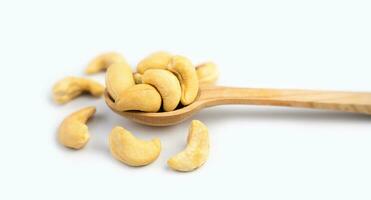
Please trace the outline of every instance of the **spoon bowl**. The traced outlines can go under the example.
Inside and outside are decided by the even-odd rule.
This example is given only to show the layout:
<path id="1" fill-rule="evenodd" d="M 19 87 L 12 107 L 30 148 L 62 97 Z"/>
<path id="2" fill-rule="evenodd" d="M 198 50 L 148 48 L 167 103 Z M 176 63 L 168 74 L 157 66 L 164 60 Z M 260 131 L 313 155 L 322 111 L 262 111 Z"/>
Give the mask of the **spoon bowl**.
<path id="1" fill-rule="evenodd" d="M 144 112 L 136 111 L 124 111 L 124 112 L 117 110 L 113 101 L 106 90 L 104 94 L 106 103 L 112 111 L 124 117 L 134 121 L 141 124 L 152 126 L 169 126 L 173 125 L 178 124 L 189 118 L 195 114 L 203 108 L 203 104 L 196 102 L 192 103 L 192 104 L 182 108 L 173 111 L 167 112 L 148 113 Z"/>
<path id="2" fill-rule="evenodd" d="M 106 103 L 112 111 L 124 117 L 139 123 L 151 126 L 169 126 L 178 124 L 191 117 L 204 108 L 220 105 L 235 104 L 260 105 L 279 106 L 303 108 L 321 109 L 346 112 L 358 113 L 371 115 L 371 93 L 361 92 L 348 92 L 326 91 L 303 90 L 271 89 L 237 88 L 214 86 L 200 88 L 198 98 L 191 104 L 182 108 L 169 112 L 150 113 L 135 111 L 121 111 L 117 109 L 114 102 L 106 90 L 104 96 Z"/>

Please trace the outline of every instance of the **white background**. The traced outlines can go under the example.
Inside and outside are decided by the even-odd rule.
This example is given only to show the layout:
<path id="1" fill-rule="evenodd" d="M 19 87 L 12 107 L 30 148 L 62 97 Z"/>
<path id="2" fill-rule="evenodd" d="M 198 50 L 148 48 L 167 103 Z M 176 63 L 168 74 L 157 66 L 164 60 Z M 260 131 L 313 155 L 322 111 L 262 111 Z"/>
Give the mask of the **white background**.
<path id="1" fill-rule="evenodd" d="M 164 50 L 188 56 L 196 63 L 211 59 L 219 65 L 221 73 L 219 84 L 229 86 L 294 88 L 371 91 L 371 3 L 367 0 L 262 1 L 169 1 L 57 1 L 8 1 L 0 0 L 0 66 L 1 70 L 0 87 L 1 94 L 0 115 L 0 199 L 202 199 L 222 198 L 227 199 L 371 199 L 371 130 L 370 117 L 343 113 L 267 107 L 237 106 L 217 107 L 203 111 L 193 118 L 202 120 L 209 128 L 211 140 L 211 153 L 208 162 L 200 169 L 192 173 L 176 173 L 167 168 L 166 160 L 184 147 L 189 121 L 174 127 L 162 128 L 153 128 L 135 124 L 112 113 L 101 99 L 93 99 L 85 96 L 63 106 L 55 105 L 51 99 L 51 88 L 55 81 L 69 75 L 84 76 L 83 71 L 89 60 L 99 53 L 113 50 L 123 53 L 133 67 L 143 57 L 156 50 Z M 162 154 L 156 162 L 149 166 L 141 168 L 130 168 L 113 159 L 107 147 L 107 137 L 111 129 L 117 125 L 123 126 L 144 140 L 160 136 L 163 146 Z M 56 141 L 56 130 L 63 118 L 73 111 L 88 105 L 97 105 L 97 115 L 89 124 L 91 139 L 86 148 L 80 151 L 72 151 L 62 147 Z M 104 73 L 90 77 L 103 82 Z"/>

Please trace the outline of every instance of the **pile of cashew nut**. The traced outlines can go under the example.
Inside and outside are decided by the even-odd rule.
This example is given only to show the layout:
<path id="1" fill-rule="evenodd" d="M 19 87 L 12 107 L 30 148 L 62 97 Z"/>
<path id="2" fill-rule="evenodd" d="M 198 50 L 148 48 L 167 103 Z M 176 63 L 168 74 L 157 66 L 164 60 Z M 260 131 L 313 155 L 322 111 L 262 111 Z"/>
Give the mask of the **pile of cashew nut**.
<path id="1" fill-rule="evenodd" d="M 133 74 L 130 65 L 123 60 L 109 66 L 106 73 L 106 86 L 109 94 L 115 102 L 116 111 L 126 111 L 133 110 L 147 112 L 158 112 L 161 108 L 166 112 L 172 111 L 176 109 L 180 103 L 184 106 L 193 103 L 197 96 L 199 88 L 199 84 L 214 84 L 218 76 L 216 65 L 210 62 L 202 64 L 195 68 L 189 59 L 182 56 L 172 55 L 166 52 L 155 52 L 144 59 L 137 65 L 137 72 Z"/>
<path id="2" fill-rule="evenodd" d="M 200 85 L 214 85 L 218 78 L 218 71 L 216 65 L 210 61 L 194 67 L 191 61 L 185 57 L 161 51 L 151 54 L 138 63 L 137 72 L 133 72 L 130 66 L 120 54 L 112 52 L 100 55 L 91 61 L 85 71 L 86 74 L 94 74 L 106 70 L 106 87 L 91 79 L 79 77 L 67 77 L 57 82 L 53 88 L 53 99 L 60 104 L 64 104 L 76 98 L 84 93 L 97 97 L 101 97 L 106 89 L 115 104 L 117 110 L 124 111 L 130 111 L 157 112 L 161 111 L 168 112 L 177 109 L 179 105 L 187 106 L 195 101 Z M 135 137 L 132 133 L 121 127 L 114 127 L 108 138 L 109 148 L 114 158 L 130 166 L 144 166 L 153 162 L 159 157 L 161 150 L 161 143 L 159 139 L 144 141 Z M 209 152 L 209 139 L 207 127 L 201 122 L 193 119 L 189 129 L 187 144 L 185 149 L 168 160 L 168 166 L 177 171 L 188 172 L 197 169 L 206 162 Z M 90 106 L 77 111 L 66 117 L 61 124 L 58 131 L 58 139 L 61 144 L 71 149 L 82 149 L 88 142 L 90 137 L 86 123 L 96 112 L 96 107 Z"/>

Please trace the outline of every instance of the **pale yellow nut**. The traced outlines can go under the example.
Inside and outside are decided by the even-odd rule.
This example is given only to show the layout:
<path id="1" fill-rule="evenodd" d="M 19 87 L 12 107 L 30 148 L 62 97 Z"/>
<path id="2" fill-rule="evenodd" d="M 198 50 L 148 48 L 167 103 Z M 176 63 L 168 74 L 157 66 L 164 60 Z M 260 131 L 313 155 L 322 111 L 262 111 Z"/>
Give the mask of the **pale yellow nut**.
<path id="1" fill-rule="evenodd" d="M 209 141 L 208 130 L 206 126 L 201 122 L 197 120 L 193 120 L 190 129 L 189 128 L 188 143 L 186 149 L 176 155 L 168 160 L 168 166 L 174 170 L 183 172 L 187 172 L 192 171 L 198 168 L 203 165 L 206 161 L 208 157 L 209 153 Z"/>
<path id="2" fill-rule="evenodd" d="M 87 107 L 73 113 L 65 118 L 61 124 L 59 128 L 58 135 L 58 139 L 61 144 L 69 148 L 76 149 L 80 149 L 84 147 L 90 138 L 88 130 L 86 123 L 95 113 L 97 108 L 93 107 Z"/>
<path id="3" fill-rule="evenodd" d="M 197 74 L 195 69 L 193 65 L 190 60 L 185 57 L 181 56 L 173 56 L 169 64 L 167 69 L 175 74 L 179 80 L 182 90 L 181 103 L 186 106 L 194 102 L 198 94 L 199 86 L 199 84 Z"/>
<path id="4" fill-rule="evenodd" d="M 142 74 L 147 70 L 150 69 L 166 69 L 166 68 L 170 61 L 172 56 L 170 53 L 163 51 L 159 51 L 154 53 L 153 53 L 148 56 L 138 63 L 137 67 L 137 71 Z"/>
<path id="5" fill-rule="evenodd" d="M 196 70 L 200 86 L 201 85 L 214 85 L 217 81 L 219 76 L 219 72 L 216 64 L 212 62 L 207 62 L 196 66 Z"/>
<path id="6" fill-rule="evenodd" d="M 181 87 L 179 82 L 176 76 L 172 73 L 166 70 L 160 69 L 150 69 L 152 70 L 147 70 L 143 75 L 142 79 L 144 84 L 149 84 L 155 87 L 161 95 L 163 104 L 163 108 L 166 112 L 175 110 L 178 105 L 180 101 L 181 95 Z"/>
<path id="7" fill-rule="evenodd" d="M 133 74 L 134 80 L 136 84 L 142 84 L 143 82 L 142 78 L 142 74 L 136 72 L 136 73 Z"/>
<path id="8" fill-rule="evenodd" d="M 109 136 L 109 147 L 112 154 L 116 159 L 130 166 L 144 166 L 149 164 L 153 162 L 157 159 L 160 154 L 161 150 L 161 143 L 159 139 L 154 139 L 150 141 L 144 141 L 137 138 L 133 136 L 130 132 L 125 129 L 121 127 L 115 127 Z"/>
<path id="9" fill-rule="evenodd" d="M 98 73 L 98 72 L 106 70 L 111 64 L 118 63 L 126 63 L 126 61 L 124 57 L 118 53 L 114 52 L 108 52 L 110 53 L 105 53 L 100 55 L 96 57 L 90 62 L 85 70 L 86 75 L 87 74 L 91 74 Z"/>
<path id="10" fill-rule="evenodd" d="M 116 63 L 111 65 L 108 69 L 106 73 L 106 79 L 105 79 L 107 90 L 111 97 L 115 100 L 117 99 L 119 95 L 125 91 L 127 89 L 135 85 L 135 83 L 131 68 L 130 67 L 127 63 Z"/>
<path id="11" fill-rule="evenodd" d="M 115 103 L 115 106 L 118 111 L 134 111 L 153 112 L 157 112 L 160 110 L 162 101 L 159 93 L 153 86 L 146 84 L 138 84 L 131 87 L 121 94 L 120 95 L 117 99 Z"/>
<path id="12" fill-rule="evenodd" d="M 66 77 L 55 84 L 52 90 L 53 92 L 53 99 L 58 103 L 63 104 L 68 102 L 77 97 L 83 93 L 89 93 L 94 96 L 97 97 L 102 96 L 104 92 L 104 86 L 103 86 L 99 83 L 90 79 L 83 78 L 77 77 Z"/>

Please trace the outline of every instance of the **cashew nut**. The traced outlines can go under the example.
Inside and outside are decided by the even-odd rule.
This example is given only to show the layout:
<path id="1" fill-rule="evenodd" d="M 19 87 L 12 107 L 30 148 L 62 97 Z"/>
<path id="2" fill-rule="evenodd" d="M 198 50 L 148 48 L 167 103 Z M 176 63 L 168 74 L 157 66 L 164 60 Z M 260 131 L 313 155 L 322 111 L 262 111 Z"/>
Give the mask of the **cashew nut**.
<path id="1" fill-rule="evenodd" d="M 161 97 L 159 93 L 153 86 L 146 84 L 138 84 L 131 87 L 124 92 L 119 95 L 115 103 L 116 109 L 120 111 L 126 111 L 133 110 L 147 112 L 155 112 L 159 111 L 162 102 Z"/>
<path id="2" fill-rule="evenodd" d="M 113 63 L 108 69 L 106 73 L 106 85 L 108 93 L 109 93 L 114 100 L 116 100 L 121 93 L 132 86 L 136 84 L 135 83 L 133 76 L 132 71 L 130 67 L 127 63 Z"/>
<path id="3" fill-rule="evenodd" d="M 173 169 L 177 171 L 187 172 L 192 171 L 198 168 L 203 165 L 206 161 L 208 157 L 209 153 L 209 141 L 208 130 L 206 126 L 201 122 L 197 120 L 193 120 L 190 129 L 189 128 L 188 143 L 186 149 L 176 155 L 168 160 L 168 166 Z"/>
<path id="4" fill-rule="evenodd" d="M 88 132 L 88 128 L 86 124 L 87 120 L 92 117 L 95 113 L 97 108 L 93 107 L 87 107 L 73 113 L 65 118 L 59 128 L 58 137 L 60 143 L 69 148 L 76 149 L 80 149 L 84 147 L 88 141 L 90 137 Z"/>
<path id="5" fill-rule="evenodd" d="M 134 80 L 136 84 L 142 84 L 143 82 L 142 78 L 142 74 L 136 72 L 136 73 L 133 74 Z"/>
<path id="6" fill-rule="evenodd" d="M 53 99 L 58 103 L 63 104 L 68 102 L 85 92 L 87 92 L 96 97 L 97 97 L 101 96 L 104 92 L 104 86 L 103 86 L 99 83 L 90 79 L 75 77 L 68 77 L 59 81 L 54 85 L 53 90 Z"/>
<path id="7" fill-rule="evenodd" d="M 138 72 L 142 74 L 147 70 L 150 69 L 166 69 L 166 68 L 172 57 L 170 53 L 162 51 L 160 51 L 151 54 L 138 63 L 137 68 Z"/>
<path id="8" fill-rule="evenodd" d="M 178 105 L 180 101 L 181 95 L 181 87 L 179 82 L 176 76 L 172 73 L 166 70 L 160 69 L 153 69 L 145 71 L 142 78 L 143 82 L 143 83 L 152 85 L 153 86 L 158 90 L 162 98 L 163 104 L 163 109 L 166 111 L 171 111 L 175 110 Z"/>
<path id="9" fill-rule="evenodd" d="M 211 85 L 215 84 L 218 78 L 219 74 L 219 72 L 215 63 L 211 62 L 207 62 L 202 64 L 201 64 L 196 67 L 196 70 L 200 86 L 201 85 Z"/>
<path id="10" fill-rule="evenodd" d="M 167 69 L 174 73 L 176 75 L 180 82 L 182 90 L 181 103 L 186 106 L 194 102 L 198 94 L 199 86 L 197 75 L 197 74 L 193 65 L 190 60 L 182 56 L 173 56 L 169 64 Z"/>
<path id="11" fill-rule="evenodd" d="M 123 56 L 117 53 L 113 52 L 108 52 L 110 53 L 105 53 L 100 55 L 95 58 L 89 63 L 87 68 L 85 69 L 85 73 L 87 74 L 91 74 L 98 73 L 98 72 L 106 70 L 111 64 L 116 63 L 126 63 L 126 61 Z"/>
<path id="12" fill-rule="evenodd" d="M 150 141 L 146 141 L 140 140 L 133 136 L 130 132 L 125 129 L 121 127 L 115 127 L 109 136 L 109 147 L 112 154 L 116 159 L 128 165 L 133 166 L 144 166 L 149 164 L 155 161 L 158 157 L 161 151 L 161 144 L 159 139 L 154 139 Z"/>

